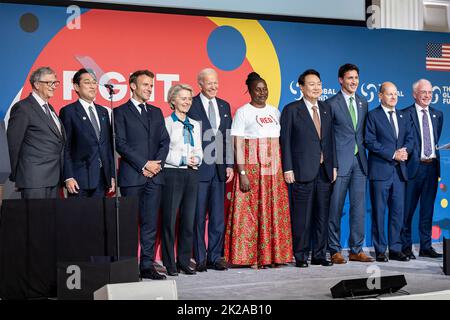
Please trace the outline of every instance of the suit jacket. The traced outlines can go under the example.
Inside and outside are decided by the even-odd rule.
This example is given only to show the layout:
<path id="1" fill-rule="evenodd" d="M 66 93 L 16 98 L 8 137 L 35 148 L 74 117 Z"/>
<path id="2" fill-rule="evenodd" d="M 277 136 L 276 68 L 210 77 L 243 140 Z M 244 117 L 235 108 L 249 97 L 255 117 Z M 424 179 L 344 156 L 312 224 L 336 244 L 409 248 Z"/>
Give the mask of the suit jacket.
<path id="1" fill-rule="evenodd" d="M 199 168 L 199 177 L 200 181 L 210 181 L 213 177 L 216 169 L 221 182 L 226 180 L 226 167 L 233 167 L 234 158 L 230 136 L 230 132 L 232 121 L 230 106 L 228 102 L 216 97 L 220 118 L 220 124 L 217 135 L 215 137 L 204 133 L 211 129 L 211 125 L 202 103 L 200 95 L 196 95 L 193 99 L 192 105 L 188 113 L 189 117 L 199 122 L 202 129 L 202 145 L 204 156 L 203 162 Z M 215 161 L 212 161 L 210 155 L 213 155 L 210 145 L 215 142 Z"/>
<path id="2" fill-rule="evenodd" d="M 355 142 L 358 147 L 358 155 L 362 168 L 364 174 L 367 175 L 368 169 L 366 151 L 364 145 L 364 132 L 368 107 L 367 101 L 363 98 L 356 94 L 355 95 L 355 100 L 357 112 L 357 126 L 355 131 L 350 113 L 342 91 L 339 91 L 338 93 L 326 101 L 326 102 L 330 107 L 332 114 L 335 138 L 338 166 L 339 169 L 338 174 L 345 177 L 349 172 L 353 163 L 354 156 L 354 150 Z"/>
<path id="3" fill-rule="evenodd" d="M 11 170 L 10 180 L 14 182 L 17 188 L 34 188 L 53 187 L 58 185 L 61 181 L 61 176 L 63 164 L 63 158 L 65 139 L 64 127 L 61 121 L 61 133 L 58 129 L 56 125 L 45 113 L 34 97 L 30 94 L 28 97 L 18 102 L 12 107 L 8 124 L 7 135 L 10 156 Z M 54 112 L 53 106 L 49 105 L 49 108 Z"/>
<path id="4" fill-rule="evenodd" d="M 396 110 L 397 114 L 398 129 L 399 131 L 397 140 L 389 121 L 381 105 L 369 112 L 367 118 L 365 134 L 365 142 L 366 146 L 369 151 L 369 157 L 368 161 L 369 167 L 369 179 L 374 180 L 386 180 L 392 177 L 396 165 L 400 166 L 401 172 L 404 180 L 408 179 L 405 161 L 397 162 L 392 158 L 396 150 L 406 146 L 408 154 L 412 152 L 414 145 L 413 137 L 411 132 L 409 116 L 404 115 L 401 110 Z"/>
<path id="5" fill-rule="evenodd" d="M 114 177 L 114 168 L 112 145 L 112 134 L 109 115 L 107 110 L 102 106 L 95 104 L 100 124 L 100 139 L 97 138 L 94 128 L 87 113 L 79 101 L 77 101 L 62 108 L 60 112 L 60 118 L 64 125 L 67 137 L 65 149 L 64 166 L 64 180 L 72 177 L 76 179 L 81 189 L 94 189 L 98 186 L 101 169 L 106 180 L 108 186 L 110 186 L 112 177 Z M 103 167 L 100 168 L 99 158 Z"/>
<path id="6" fill-rule="evenodd" d="M 121 157 L 119 169 L 118 183 L 120 187 L 124 187 L 137 186 L 146 183 L 148 179 L 142 174 L 142 170 L 148 160 L 161 160 L 161 166 L 163 166 L 169 150 L 170 139 L 166 129 L 163 115 L 160 109 L 147 103 L 147 119 L 144 119 L 137 110 L 133 103 L 129 100 L 128 102 L 114 109 L 114 117 L 116 133 L 116 148 Z M 163 170 L 152 179 L 157 184 L 164 184 Z"/>
<path id="7" fill-rule="evenodd" d="M 321 140 L 319 137 L 304 100 L 302 100 L 291 103 L 285 106 L 281 114 L 281 133 L 280 138 L 282 154 L 282 163 L 284 172 L 293 170 L 296 182 L 309 182 L 315 179 L 318 173 L 320 166 L 320 154 L 323 153 L 325 169 L 331 183 L 333 176 L 333 168 L 337 168 L 336 150 L 331 111 L 329 105 L 320 101 L 318 103 L 321 122 Z"/>
<path id="8" fill-rule="evenodd" d="M 414 104 L 402 110 L 403 113 L 410 119 L 411 125 L 412 134 L 414 142 L 414 148 L 410 154 L 406 163 L 407 168 L 408 176 L 411 179 L 415 177 L 420 163 L 422 142 L 420 125 L 415 106 Z M 434 142 L 437 146 L 441 135 L 443 124 L 443 113 L 440 111 L 432 107 L 428 107 L 433 128 Z M 437 161 L 438 170 L 438 174 L 440 177 L 440 154 L 439 150 L 435 150 L 436 157 Z"/>

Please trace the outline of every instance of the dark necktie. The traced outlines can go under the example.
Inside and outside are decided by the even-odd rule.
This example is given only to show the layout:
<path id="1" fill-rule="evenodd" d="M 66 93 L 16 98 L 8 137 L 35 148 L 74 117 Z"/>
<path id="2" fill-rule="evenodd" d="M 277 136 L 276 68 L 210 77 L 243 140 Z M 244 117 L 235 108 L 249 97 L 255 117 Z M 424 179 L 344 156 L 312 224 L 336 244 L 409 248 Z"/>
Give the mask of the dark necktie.
<path id="1" fill-rule="evenodd" d="M 430 128 L 426 109 L 422 109 L 423 114 L 422 121 L 422 134 L 423 136 L 424 154 L 427 158 L 428 157 L 432 154 L 432 147 L 430 133 Z"/>
<path id="2" fill-rule="evenodd" d="M 45 110 L 45 112 L 49 119 L 53 127 L 60 133 L 62 133 L 61 132 L 56 123 L 51 114 L 51 111 L 48 104 L 46 102 L 43 106 Z"/>
<path id="3" fill-rule="evenodd" d="M 140 113 L 142 117 L 142 118 L 146 119 L 147 117 L 147 112 L 145 104 L 142 103 L 137 106 L 140 107 L 141 111 Z"/>
<path id="4" fill-rule="evenodd" d="M 389 121 L 395 137 L 397 140 L 397 133 L 394 122 L 393 115 L 394 111 L 388 111 L 389 113 Z"/>
<path id="5" fill-rule="evenodd" d="M 93 109 L 94 108 L 90 105 L 88 109 L 89 109 L 89 117 L 95 132 L 98 140 L 100 139 L 100 128 L 96 119 Z"/>

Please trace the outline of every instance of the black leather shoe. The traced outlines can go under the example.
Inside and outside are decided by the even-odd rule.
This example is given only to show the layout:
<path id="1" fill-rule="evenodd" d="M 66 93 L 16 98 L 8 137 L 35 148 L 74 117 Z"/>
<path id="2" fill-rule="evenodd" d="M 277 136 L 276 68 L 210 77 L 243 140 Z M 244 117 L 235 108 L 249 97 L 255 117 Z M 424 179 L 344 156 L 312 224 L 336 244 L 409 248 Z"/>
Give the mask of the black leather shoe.
<path id="1" fill-rule="evenodd" d="M 207 266 L 205 261 L 203 262 L 201 262 L 196 265 L 196 271 L 199 272 L 207 272 Z"/>
<path id="2" fill-rule="evenodd" d="M 376 257 L 376 261 L 379 262 L 388 262 L 388 258 L 387 257 L 384 253 L 379 253 L 381 254 L 377 254 Z"/>
<path id="3" fill-rule="evenodd" d="M 433 249 L 435 248 L 430 247 L 429 249 L 425 250 L 420 250 L 419 252 L 419 256 L 421 257 L 438 258 L 442 257 L 444 255 L 439 253 L 438 253 Z"/>
<path id="4" fill-rule="evenodd" d="M 227 264 L 227 263 L 224 258 L 219 258 L 216 262 L 211 265 L 210 268 L 216 270 L 223 271 L 228 269 Z"/>
<path id="5" fill-rule="evenodd" d="M 325 259 L 312 259 L 311 261 L 311 265 L 318 265 L 327 266 L 331 266 L 334 264 L 330 261 Z"/>
<path id="6" fill-rule="evenodd" d="M 162 280 L 166 279 L 166 276 L 157 272 L 155 268 L 148 268 L 150 269 L 145 269 L 141 270 L 140 275 L 141 279 L 149 279 L 158 280 Z"/>
<path id="7" fill-rule="evenodd" d="M 411 259 L 400 251 L 389 251 L 389 258 L 390 260 L 403 261 L 405 262 L 410 260 Z"/>
<path id="8" fill-rule="evenodd" d="M 308 263 L 307 261 L 299 260 L 298 262 L 297 260 L 295 266 L 300 268 L 304 268 L 308 267 Z"/>
<path id="9" fill-rule="evenodd" d="M 174 268 L 166 268 L 167 272 L 167 275 L 172 276 L 178 276 L 178 273 L 176 269 Z"/>
<path id="10" fill-rule="evenodd" d="M 188 266 L 180 265 L 178 265 L 177 268 L 178 272 L 180 273 L 182 270 L 184 274 L 189 275 L 195 275 L 196 273 L 197 272 Z"/>
<path id="11" fill-rule="evenodd" d="M 412 251 L 413 250 L 407 249 L 405 250 L 403 250 L 403 254 L 407 256 L 407 258 L 408 256 L 410 260 L 415 260 L 416 258 L 416 257 Z"/>

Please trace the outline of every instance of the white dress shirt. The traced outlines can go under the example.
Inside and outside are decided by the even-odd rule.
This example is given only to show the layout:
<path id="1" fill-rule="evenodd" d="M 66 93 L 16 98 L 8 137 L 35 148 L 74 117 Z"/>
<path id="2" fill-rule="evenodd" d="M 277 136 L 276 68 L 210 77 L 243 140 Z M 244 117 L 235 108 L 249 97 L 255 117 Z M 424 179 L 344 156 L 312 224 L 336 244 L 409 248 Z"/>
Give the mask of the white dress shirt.
<path id="1" fill-rule="evenodd" d="M 209 101 L 212 101 L 215 111 L 216 121 L 217 129 L 219 128 L 220 124 L 220 115 L 218 106 L 216 98 L 210 99 L 212 100 L 209 99 L 201 93 L 200 94 L 200 98 L 202 102 L 203 106 L 207 116 L 209 117 Z"/>
<path id="2" fill-rule="evenodd" d="M 343 96 L 346 102 L 348 110 L 350 107 L 350 97 L 353 97 L 353 107 L 355 112 L 356 120 L 356 124 L 358 121 L 358 111 L 356 99 L 355 94 L 351 95 L 347 95 L 342 89 L 341 91 Z"/>
<path id="3" fill-rule="evenodd" d="M 310 115 L 312 120 L 314 119 L 313 116 L 313 112 L 314 112 L 312 108 L 314 106 L 310 101 L 305 98 L 303 98 L 304 101 L 307 107 L 307 109 Z M 315 105 L 316 107 L 317 105 L 317 111 L 320 123 L 321 123 L 320 110 L 318 103 L 318 100 Z"/>
<path id="4" fill-rule="evenodd" d="M 80 98 L 79 101 L 83 107 L 86 113 L 89 117 L 90 119 L 90 115 L 89 108 L 91 105 L 92 107 L 95 118 L 96 121 L 100 130 L 101 130 L 100 122 L 99 119 L 96 108 L 93 102 L 91 103 L 88 102 Z M 92 118 L 91 121 L 92 123 Z"/>
<path id="5" fill-rule="evenodd" d="M 390 122 L 390 116 L 389 112 L 391 111 L 395 111 L 393 113 L 393 119 L 396 132 L 395 131 L 396 137 L 397 139 L 398 137 L 399 130 L 398 128 L 397 111 L 395 108 L 393 109 L 392 110 L 382 105 L 381 105 L 387 117 L 389 124 Z"/>

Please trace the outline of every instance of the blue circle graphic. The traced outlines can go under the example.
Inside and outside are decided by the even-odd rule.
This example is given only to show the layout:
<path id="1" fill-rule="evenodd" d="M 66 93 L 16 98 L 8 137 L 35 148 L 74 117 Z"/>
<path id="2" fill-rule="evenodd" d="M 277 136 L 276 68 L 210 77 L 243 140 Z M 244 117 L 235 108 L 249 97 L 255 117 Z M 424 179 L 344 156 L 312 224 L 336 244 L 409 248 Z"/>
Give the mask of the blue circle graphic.
<path id="1" fill-rule="evenodd" d="M 234 28 L 229 26 L 222 26 L 215 29 L 210 35 L 207 42 L 207 50 L 209 58 L 216 67 L 226 71 L 231 71 L 239 67 L 246 57 L 246 44 L 244 39 L 240 32 Z"/>

